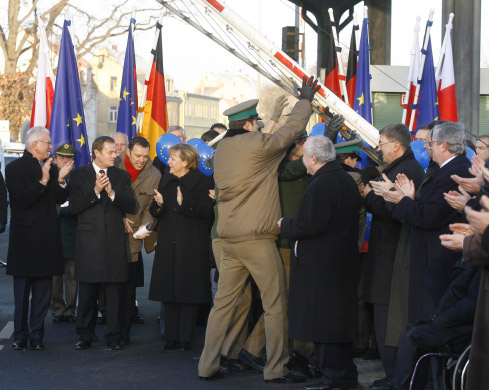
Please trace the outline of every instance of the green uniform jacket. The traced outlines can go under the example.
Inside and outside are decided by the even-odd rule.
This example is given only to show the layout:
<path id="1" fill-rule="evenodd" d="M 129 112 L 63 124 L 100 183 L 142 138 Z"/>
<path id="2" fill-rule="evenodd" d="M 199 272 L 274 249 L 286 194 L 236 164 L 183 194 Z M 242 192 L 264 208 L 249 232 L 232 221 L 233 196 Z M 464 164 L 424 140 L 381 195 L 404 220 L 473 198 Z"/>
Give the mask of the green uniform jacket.
<path id="1" fill-rule="evenodd" d="M 61 233 L 63 254 L 63 259 L 75 259 L 75 241 L 77 225 L 77 216 L 75 216 L 70 213 L 69 206 L 63 207 L 57 204 L 57 212 L 59 217 L 61 229 Z"/>

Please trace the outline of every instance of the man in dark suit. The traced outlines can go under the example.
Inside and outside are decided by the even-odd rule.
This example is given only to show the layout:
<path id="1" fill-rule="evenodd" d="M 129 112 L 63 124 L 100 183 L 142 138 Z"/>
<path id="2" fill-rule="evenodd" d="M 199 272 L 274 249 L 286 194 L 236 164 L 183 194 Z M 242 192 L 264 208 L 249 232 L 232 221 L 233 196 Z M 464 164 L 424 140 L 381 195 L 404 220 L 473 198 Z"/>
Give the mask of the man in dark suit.
<path id="1" fill-rule="evenodd" d="M 28 338 L 33 349 L 38 350 L 44 349 L 43 341 L 45 316 L 49 310 L 52 276 L 63 274 L 63 258 L 60 226 L 55 205 L 66 201 L 68 193 L 65 178 L 73 167 L 73 161 L 59 171 L 48 154 L 52 149 L 49 131 L 42 127 L 34 127 L 27 132 L 25 143 L 26 149 L 22 157 L 9 164 L 6 168 L 6 183 L 10 194 L 11 210 L 11 225 L 9 243 L 7 273 L 14 276 L 14 296 L 15 302 L 14 325 L 14 341 L 12 348 L 16 350 L 26 349 Z M 31 295 L 30 323 L 28 325 L 29 295 Z"/>
<path id="2" fill-rule="evenodd" d="M 75 252 L 75 278 L 79 283 L 79 302 L 76 325 L 79 340 L 75 347 L 76 351 L 89 348 L 95 336 L 95 328 L 98 308 L 97 301 L 100 285 L 103 284 L 105 288 L 106 312 L 108 332 L 104 337 L 109 349 L 121 350 L 120 333 L 121 291 L 124 282 L 128 280 L 127 264 L 130 260 L 129 242 L 124 230 L 123 218 L 125 213 L 134 214 L 138 211 L 138 205 L 129 174 L 114 166 L 116 152 L 114 140 L 106 135 L 95 139 L 92 145 L 92 163 L 75 171 L 71 177 L 70 206 L 71 213 L 78 216 L 78 221 Z"/>
<path id="3" fill-rule="evenodd" d="M 354 181 L 335 159 L 335 149 L 331 141 L 323 136 L 309 137 L 304 146 L 303 162 L 312 178 L 302 198 L 295 218 L 286 217 L 279 221 L 282 237 L 293 240 L 291 247 L 289 301 L 288 315 L 289 337 L 296 340 L 314 342 L 317 360 L 322 376 L 318 383 L 304 386 L 304 389 L 317 390 L 325 390 L 337 388 L 356 388 L 358 381 L 356 367 L 353 363 L 353 355 L 352 344 L 356 337 L 357 329 L 357 284 L 359 268 L 358 232 L 359 228 L 358 219 L 361 200 L 357 185 Z"/>

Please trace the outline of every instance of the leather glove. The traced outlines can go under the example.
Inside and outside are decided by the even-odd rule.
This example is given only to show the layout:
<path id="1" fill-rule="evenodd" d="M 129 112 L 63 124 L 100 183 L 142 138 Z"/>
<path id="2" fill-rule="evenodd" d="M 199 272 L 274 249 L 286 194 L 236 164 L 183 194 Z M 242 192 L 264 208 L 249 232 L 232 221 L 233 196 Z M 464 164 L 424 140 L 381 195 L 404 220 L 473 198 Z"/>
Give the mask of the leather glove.
<path id="1" fill-rule="evenodd" d="M 304 76 L 302 86 L 303 87 L 299 88 L 300 93 L 299 98 L 302 99 L 308 99 L 311 103 L 313 99 L 315 94 L 321 87 L 317 85 L 318 81 L 316 78 L 316 81 L 312 75 L 307 82 L 307 76 Z"/>
<path id="2" fill-rule="evenodd" d="M 337 137 L 338 133 L 342 126 L 344 122 L 344 118 L 342 115 L 336 114 L 330 119 L 330 120 L 324 132 L 324 136 L 330 139 L 333 143 L 334 145 L 337 141 Z"/>
<path id="3" fill-rule="evenodd" d="M 1 233 L 5 232 L 6 228 L 6 224 L 1 222 L 0 223 L 0 233 Z"/>
<path id="4" fill-rule="evenodd" d="M 281 116 L 284 109 L 288 104 L 287 98 L 284 94 L 276 100 L 272 115 L 271 114 L 270 120 L 272 120 L 276 122 L 278 122 Z"/>

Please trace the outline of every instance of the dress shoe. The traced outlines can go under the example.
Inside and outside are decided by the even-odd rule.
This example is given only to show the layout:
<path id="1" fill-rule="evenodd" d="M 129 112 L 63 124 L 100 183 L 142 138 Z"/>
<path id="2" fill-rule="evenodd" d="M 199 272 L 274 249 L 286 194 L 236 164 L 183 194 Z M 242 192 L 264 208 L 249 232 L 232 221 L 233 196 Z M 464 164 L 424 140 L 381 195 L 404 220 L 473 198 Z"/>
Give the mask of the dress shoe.
<path id="1" fill-rule="evenodd" d="M 42 340 L 37 340 L 35 339 L 30 341 L 30 346 L 32 350 L 44 350 L 45 348 L 43 343 Z"/>
<path id="2" fill-rule="evenodd" d="M 74 323 L 76 320 L 75 316 L 71 315 L 67 315 L 69 316 L 64 316 L 63 320 L 66 322 L 70 323 Z"/>
<path id="3" fill-rule="evenodd" d="M 26 341 L 22 340 L 15 340 L 12 344 L 12 349 L 15 350 L 23 350 L 27 348 L 27 344 Z"/>
<path id="4" fill-rule="evenodd" d="M 165 345 L 162 348 L 163 351 L 172 351 L 177 350 L 178 346 L 178 343 L 175 341 L 166 341 Z"/>
<path id="5" fill-rule="evenodd" d="M 63 322 L 63 316 L 53 316 L 52 320 L 54 324 L 55 323 L 59 323 Z"/>
<path id="6" fill-rule="evenodd" d="M 208 377 L 204 377 L 200 376 L 198 377 L 202 380 L 209 381 L 224 378 L 224 374 L 220 371 L 217 372 L 217 373 L 213 375 Z"/>
<path id="7" fill-rule="evenodd" d="M 223 374 L 227 374 L 231 373 L 231 368 L 228 363 L 226 358 L 222 357 L 221 358 L 219 367 L 219 371 L 223 373 Z"/>
<path id="8" fill-rule="evenodd" d="M 368 389 L 375 390 L 390 390 L 394 389 L 393 378 L 393 376 L 389 375 L 384 378 L 374 381 L 372 385 Z"/>
<path id="9" fill-rule="evenodd" d="M 243 371 L 247 369 L 249 367 L 237 359 L 230 359 L 223 356 L 221 356 L 221 363 L 222 365 L 224 361 L 224 366 L 231 370 L 239 371 Z"/>
<path id="10" fill-rule="evenodd" d="M 296 383 L 301 383 L 306 381 L 306 377 L 305 376 L 293 374 L 289 372 L 289 373 L 281 377 L 267 380 L 265 380 L 265 382 L 270 383 L 289 383 L 287 384 Z"/>
<path id="11" fill-rule="evenodd" d="M 109 350 L 123 350 L 123 346 L 119 340 L 113 340 L 109 342 L 108 341 L 107 346 Z"/>
<path id="12" fill-rule="evenodd" d="M 320 382 L 313 384 L 302 387 L 306 390 L 345 390 L 362 389 L 362 387 L 358 387 L 358 384 L 344 387 L 345 386 L 327 385 Z"/>
<path id="13" fill-rule="evenodd" d="M 178 345 L 178 351 L 187 351 L 192 349 L 191 344 L 190 342 L 179 342 Z"/>
<path id="14" fill-rule="evenodd" d="M 91 347 L 91 343 L 92 342 L 84 340 L 80 340 L 76 343 L 75 348 L 75 350 L 85 350 Z"/>
<path id="15" fill-rule="evenodd" d="M 237 358 L 247 366 L 251 368 L 259 371 L 263 371 L 264 367 L 264 365 L 263 360 L 254 356 L 244 349 L 242 349 Z"/>

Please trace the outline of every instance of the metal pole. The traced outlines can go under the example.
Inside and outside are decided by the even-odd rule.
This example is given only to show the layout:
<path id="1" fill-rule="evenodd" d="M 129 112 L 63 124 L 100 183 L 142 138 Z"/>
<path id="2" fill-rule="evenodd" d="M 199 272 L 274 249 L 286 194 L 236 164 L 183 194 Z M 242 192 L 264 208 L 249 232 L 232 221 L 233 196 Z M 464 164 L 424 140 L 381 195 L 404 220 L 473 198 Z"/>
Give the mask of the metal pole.
<path id="1" fill-rule="evenodd" d="M 337 57 L 338 71 L 340 82 L 341 91 L 346 104 L 349 104 L 348 94 L 347 93 L 345 73 L 344 74 L 343 64 L 341 56 L 341 48 L 339 47 L 339 43 L 334 17 L 334 13 L 332 8 L 328 8 L 332 29 L 333 38 L 334 38 L 336 57 Z"/>
<path id="2" fill-rule="evenodd" d="M 407 103 L 409 104 L 410 93 L 411 85 L 412 80 L 409 80 L 410 76 L 412 72 L 416 55 L 420 55 L 415 51 L 419 44 L 419 39 L 418 34 L 420 30 L 419 28 L 421 16 L 417 16 L 416 19 L 416 25 L 415 25 L 413 41 L 411 52 L 411 56 L 409 72 L 407 84 L 406 89 L 407 89 L 406 98 Z M 402 123 L 405 124 L 407 113 L 407 108 L 404 106 L 402 119 Z"/>

